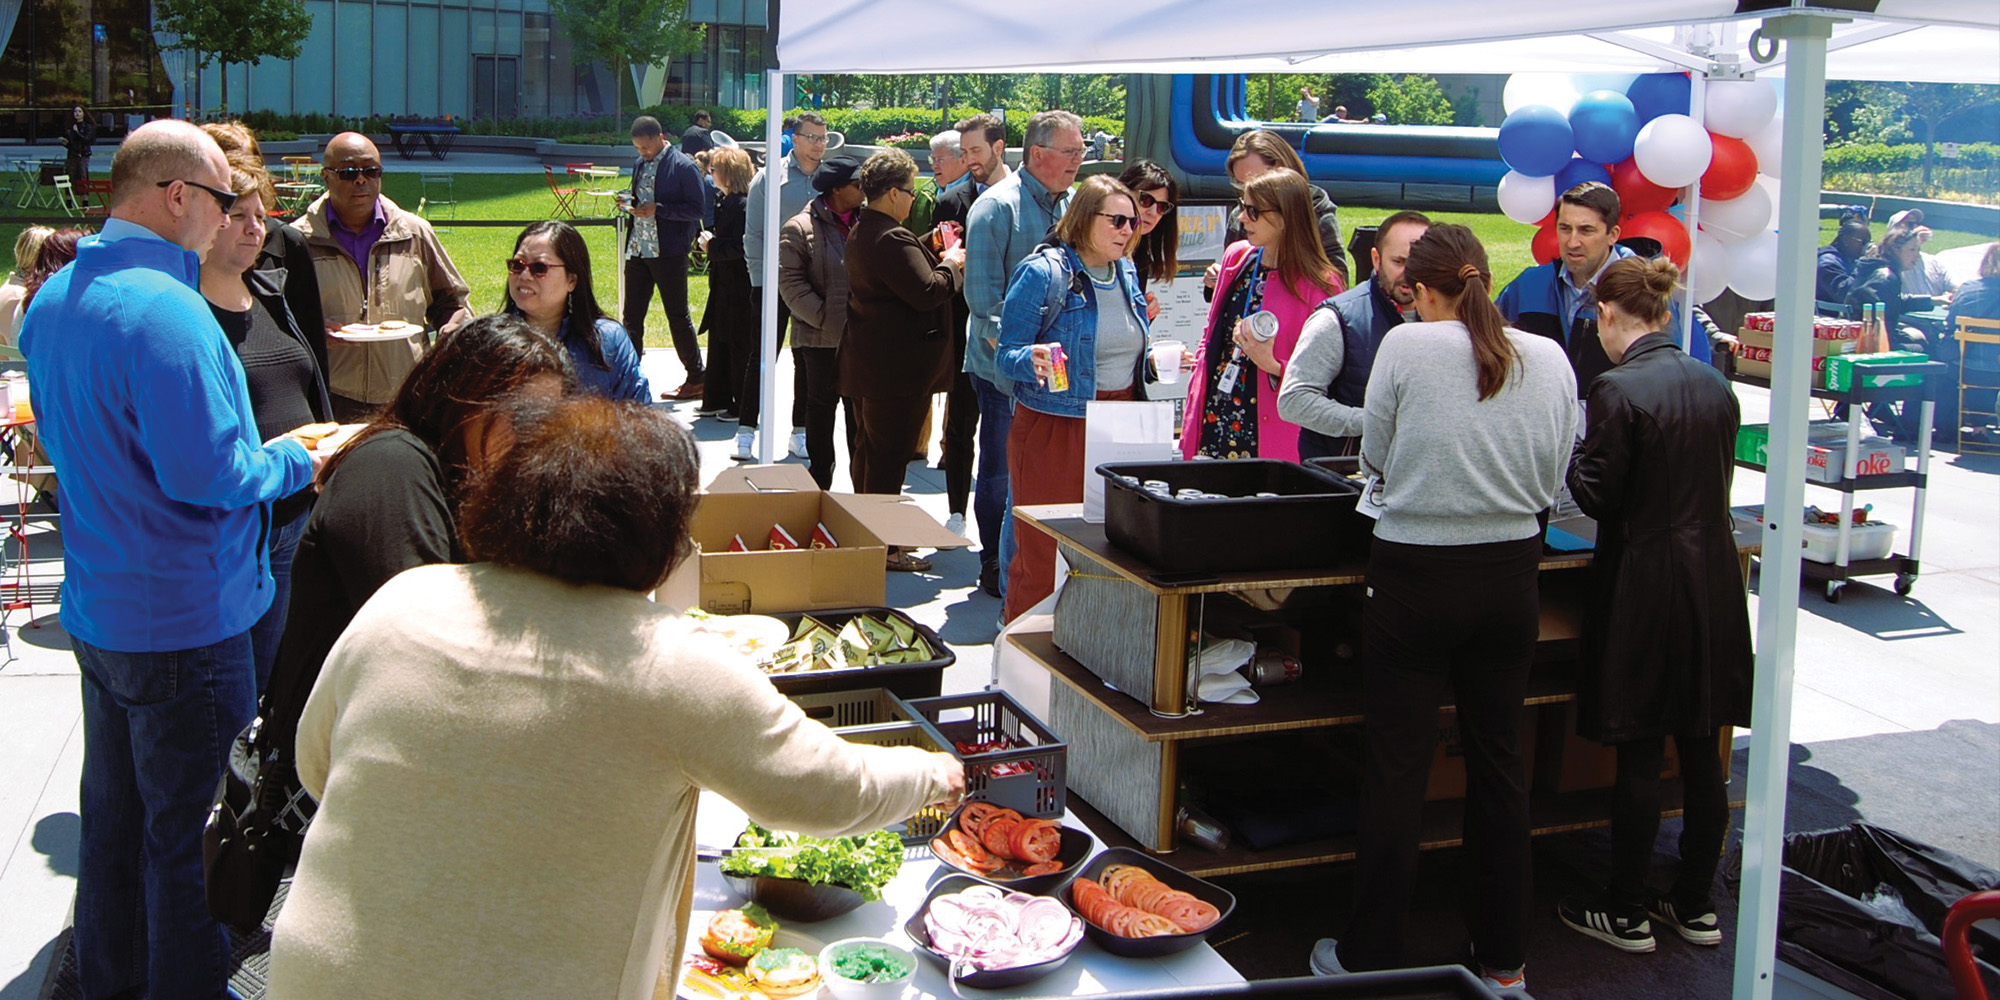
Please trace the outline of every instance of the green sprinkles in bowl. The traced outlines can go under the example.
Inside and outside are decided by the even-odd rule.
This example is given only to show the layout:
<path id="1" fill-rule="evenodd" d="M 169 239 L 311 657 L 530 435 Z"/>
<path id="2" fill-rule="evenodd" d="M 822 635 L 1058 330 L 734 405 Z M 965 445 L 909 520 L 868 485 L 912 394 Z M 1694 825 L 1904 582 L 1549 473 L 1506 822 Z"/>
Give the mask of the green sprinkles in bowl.
<path id="1" fill-rule="evenodd" d="M 868 983 L 882 983 L 898 981 L 909 975 L 912 969 L 906 958 L 890 949 L 880 945 L 859 944 L 844 951 L 835 957 L 832 964 L 835 974 L 845 979 Z"/>

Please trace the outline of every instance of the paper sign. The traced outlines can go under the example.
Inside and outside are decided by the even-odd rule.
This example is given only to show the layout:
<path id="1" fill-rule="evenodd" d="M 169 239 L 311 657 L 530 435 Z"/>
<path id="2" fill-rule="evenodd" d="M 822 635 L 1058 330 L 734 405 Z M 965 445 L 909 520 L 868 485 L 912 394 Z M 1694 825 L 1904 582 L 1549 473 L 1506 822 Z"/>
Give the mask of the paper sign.
<path id="1" fill-rule="evenodd" d="M 1174 406 L 1168 401 L 1092 401 L 1087 404 L 1083 478 L 1084 482 L 1084 521 L 1101 524 L 1104 520 L 1104 479 L 1095 471 L 1102 464 L 1126 462 L 1164 462 L 1173 460 Z"/>

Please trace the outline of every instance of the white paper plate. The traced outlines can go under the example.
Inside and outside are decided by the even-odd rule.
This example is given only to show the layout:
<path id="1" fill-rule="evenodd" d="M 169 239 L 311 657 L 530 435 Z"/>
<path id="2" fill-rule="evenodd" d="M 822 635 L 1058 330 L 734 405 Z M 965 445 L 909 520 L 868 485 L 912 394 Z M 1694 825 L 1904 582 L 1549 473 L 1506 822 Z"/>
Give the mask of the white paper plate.
<path id="1" fill-rule="evenodd" d="M 682 976 L 677 980 L 676 995 L 684 1000 L 765 1000 L 764 995 L 748 984 L 746 977 L 739 987 L 731 980 L 718 980 L 707 976 L 702 984 L 690 983 L 686 976 L 685 958 L 702 953 L 698 943 L 683 952 Z M 774 935 L 771 946 L 796 948 L 815 958 L 826 944 L 818 938 L 781 926 Z M 690 915 L 690 926 L 705 928 L 714 911 L 696 911 Z M 827 992 L 822 979 L 822 985 L 811 992 L 799 995 L 795 1000 L 815 1000 Z M 698 942 L 699 931 L 691 935 Z"/>
<path id="2" fill-rule="evenodd" d="M 424 332 L 423 328 L 418 327 L 402 331 L 383 333 L 378 330 L 373 332 L 349 332 L 345 330 L 329 331 L 329 336 L 346 342 L 359 343 L 405 341 Z"/>

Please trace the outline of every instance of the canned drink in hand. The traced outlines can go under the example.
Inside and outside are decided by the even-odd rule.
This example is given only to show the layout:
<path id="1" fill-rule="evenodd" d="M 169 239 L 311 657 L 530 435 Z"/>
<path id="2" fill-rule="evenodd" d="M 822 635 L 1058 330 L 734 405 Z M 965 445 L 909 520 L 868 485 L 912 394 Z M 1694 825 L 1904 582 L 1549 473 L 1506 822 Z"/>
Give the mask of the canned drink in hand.
<path id="1" fill-rule="evenodd" d="M 1261 310 L 1246 317 L 1246 323 L 1253 336 L 1259 341 L 1268 341 L 1274 338 L 1279 331 L 1279 319 L 1274 313 L 1267 310 Z"/>
<path id="2" fill-rule="evenodd" d="M 1066 353 L 1060 344 L 1052 344 L 1050 352 L 1051 370 L 1048 387 L 1051 392 L 1068 392 L 1070 383 L 1067 365 Z"/>

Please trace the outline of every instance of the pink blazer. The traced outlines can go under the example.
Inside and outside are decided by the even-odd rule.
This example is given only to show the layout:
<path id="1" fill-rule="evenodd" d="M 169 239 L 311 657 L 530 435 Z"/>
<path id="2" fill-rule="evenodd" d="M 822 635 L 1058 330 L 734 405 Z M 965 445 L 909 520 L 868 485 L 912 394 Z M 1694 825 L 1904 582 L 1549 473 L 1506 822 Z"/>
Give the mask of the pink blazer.
<path id="1" fill-rule="evenodd" d="M 1232 282 L 1250 261 L 1254 248 L 1245 240 L 1228 246 L 1209 313 L 1208 330 L 1194 352 L 1194 369 L 1186 403 L 1180 446 L 1184 458 L 1193 458 L 1199 445 L 1202 416 L 1209 384 L 1206 348 Z M 1329 296 L 1310 283 L 1294 287 L 1272 279 L 1266 283 L 1262 306 L 1276 315 L 1281 323 L 1275 342 L 1275 356 L 1282 366 L 1278 380 L 1294 351 L 1309 313 Z M 1280 419 L 1277 409 L 1278 390 L 1270 375 L 1252 367 L 1261 382 L 1257 392 L 1258 426 L 1258 457 L 1298 461 L 1299 425 Z M 1344 289 L 1337 273 L 1328 272 L 1336 293 Z M 1228 350 L 1232 345 L 1225 335 L 1221 348 Z"/>

